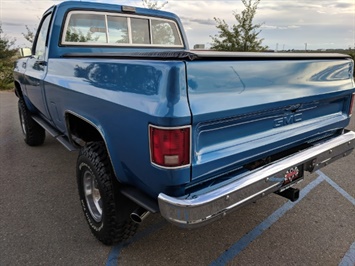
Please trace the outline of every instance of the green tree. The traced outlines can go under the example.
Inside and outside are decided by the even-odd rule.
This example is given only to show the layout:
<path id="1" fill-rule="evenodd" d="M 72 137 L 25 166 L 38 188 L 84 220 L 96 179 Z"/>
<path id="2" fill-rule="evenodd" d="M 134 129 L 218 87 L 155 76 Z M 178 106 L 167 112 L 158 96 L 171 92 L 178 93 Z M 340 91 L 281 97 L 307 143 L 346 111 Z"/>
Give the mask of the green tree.
<path id="1" fill-rule="evenodd" d="M 263 39 L 259 39 L 258 35 L 261 31 L 260 28 L 262 24 L 253 24 L 254 17 L 256 13 L 258 4 L 260 3 L 260 0 L 241 0 L 245 8 L 240 14 L 235 11 L 233 13 L 234 17 L 238 23 L 230 27 L 225 21 L 215 17 L 214 19 L 217 25 L 216 26 L 219 30 L 215 36 L 210 36 L 212 39 L 212 43 L 211 50 L 230 51 L 262 51 L 267 49 L 267 46 L 262 46 Z"/>
<path id="2" fill-rule="evenodd" d="M 175 42 L 175 40 L 173 32 L 171 27 L 168 23 L 160 21 L 156 22 L 152 22 L 152 31 L 154 44 L 159 44 L 166 45 L 168 44 L 173 45 Z"/>
<path id="3" fill-rule="evenodd" d="M 166 23 L 162 23 L 158 22 L 160 23 L 155 23 L 152 28 L 154 39 L 154 44 L 174 44 L 175 40 L 173 38 L 173 34 L 170 26 Z M 166 1 L 159 5 L 158 1 L 144 0 L 142 0 L 143 6 L 147 8 L 152 9 L 159 10 L 165 7 L 168 3 L 168 1 Z"/>
<path id="4" fill-rule="evenodd" d="M 17 49 L 13 48 L 14 44 L 16 40 L 15 39 L 11 40 L 7 38 L 7 37 L 3 32 L 2 28 L 0 23 L 0 90 L 13 88 L 13 77 L 12 75 L 14 63 L 16 58 L 15 57 L 17 53 Z"/>
<path id="5" fill-rule="evenodd" d="M 69 27 L 66 33 L 66 38 L 65 40 L 69 42 L 86 42 L 97 41 L 99 38 L 99 36 L 93 37 L 93 33 L 89 31 L 88 31 L 85 36 L 81 31 L 82 30 L 77 30 L 77 29 L 73 27 Z"/>
<path id="6" fill-rule="evenodd" d="M 22 34 L 27 41 L 32 44 L 33 44 L 34 38 L 35 38 L 35 34 L 37 29 L 35 27 L 32 31 L 28 26 L 29 25 L 25 25 L 27 32 L 28 33 L 22 33 Z"/>
<path id="7" fill-rule="evenodd" d="M 168 1 L 166 1 L 161 4 L 158 3 L 158 1 L 144 0 L 142 0 L 143 6 L 147 8 L 152 9 L 160 10 L 160 9 L 164 8 L 164 6 L 168 4 Z"/>

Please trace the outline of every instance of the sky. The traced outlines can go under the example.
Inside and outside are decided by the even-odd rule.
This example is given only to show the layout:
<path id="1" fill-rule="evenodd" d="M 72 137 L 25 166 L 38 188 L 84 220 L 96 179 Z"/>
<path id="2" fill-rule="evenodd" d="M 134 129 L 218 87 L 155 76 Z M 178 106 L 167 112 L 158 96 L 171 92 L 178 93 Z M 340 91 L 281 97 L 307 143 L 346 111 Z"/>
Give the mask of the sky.
<path id="1" fill-rule="evenodd" d="M 295 50 L 339 49 L 355 48 L 355 0 L 261 0 L 253 23 L 262 23 L 260 38 L 264 39 L 262 44 L 267 46 L 272 50 Z M 182 21 L 191 48 L 196 44 L 203 44 L 208 48 L 211 44 L 211 37 L 218 33 L 214 17 L 225 20 L 230 26 L 236 23 L 233 12 L 240 12 L 245 8 L 240 0 L 218 1 L 204 0 L 169 0 L 163 9 L 177 14 Z M 5 35 L 10 39 L 15 38 L 17 47 L 29 47 L 30 45 L 21 35 L 26 32 L 25 24 L 31 29 L 36 28 L 43 13 L 48 7 L 63 1 L 53 0 L 0 0 L 0 22 Z M 142 0 L 89 0 L 94 1 L 136 6 L 142 6 Z M 166 1 L 158 1 L 159 4 Z"/>

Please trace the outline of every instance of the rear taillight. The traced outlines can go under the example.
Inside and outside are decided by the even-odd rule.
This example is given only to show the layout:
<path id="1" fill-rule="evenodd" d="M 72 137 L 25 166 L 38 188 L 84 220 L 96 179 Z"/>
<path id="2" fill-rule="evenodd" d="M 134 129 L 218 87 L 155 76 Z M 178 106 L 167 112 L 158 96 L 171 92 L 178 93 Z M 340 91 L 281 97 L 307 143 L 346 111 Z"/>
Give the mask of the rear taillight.
<path id="1" fill-rule="evenodd" d="M 152 163 L 162 167 L 167 167 L 172 168 L 185 166 L 190 164 L 190 127 L 166 128 L 153 126 L 149 126 L 150 149 L 151 159 Z"/>
<path id="2" fill-rule="evenodd" d="M 353 115 L 352 114 L 352 110 L 354 106 L 355 97 L 355 93 L 353 93 L 350 104 L 349 112 L 349 116 Z"/>

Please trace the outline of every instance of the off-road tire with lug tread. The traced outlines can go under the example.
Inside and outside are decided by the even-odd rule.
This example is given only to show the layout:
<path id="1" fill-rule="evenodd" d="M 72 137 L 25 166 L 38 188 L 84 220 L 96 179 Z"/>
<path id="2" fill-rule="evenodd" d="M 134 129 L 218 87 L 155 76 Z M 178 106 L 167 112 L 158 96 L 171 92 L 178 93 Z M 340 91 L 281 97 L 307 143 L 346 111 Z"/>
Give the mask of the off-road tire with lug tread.
<path id="1" fill-rule="evenodd" d="M 18 108 L 20 121 L 25 143 L 29 145 L 30 146 L 38 146 L 43 144 L 45 139 L 45 130 L 35 121 L 32 118 L 29 111 L 26 106 L 24 101 L 21 97 L 18 102 Z"/>
<path id="2" fill-rule="evenodd" d="M 115 178 L 106 148 L 103 142 L 92 142 L 83 147 L 79 154 L 77 162 L 77 178 L 79 193 L 81 204 L 85 217 L 94 236 L 105 245 L 112 245 L 123 241 L 133 236 L 136 232 L 139 226 L 130 219 L 130 215 L 138 206 L 119 192 L 119 184 Z"/>

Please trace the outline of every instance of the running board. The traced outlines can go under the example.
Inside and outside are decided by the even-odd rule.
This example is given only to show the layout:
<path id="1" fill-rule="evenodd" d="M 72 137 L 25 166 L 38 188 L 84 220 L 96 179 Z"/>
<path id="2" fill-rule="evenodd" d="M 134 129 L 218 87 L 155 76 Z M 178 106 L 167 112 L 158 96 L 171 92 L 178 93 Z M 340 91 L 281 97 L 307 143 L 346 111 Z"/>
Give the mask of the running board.
<path id="1" fill-rule="evenodd" d="M 40 117 L 36 115 L 33 115 L 31 116 L 34 121 L 35 121 L 43 128 L 53 137 L 61 143 L 64 147 L 70 151 L 76 151 L 79 149 L 73 145 L 69 140 L 68 137 L 63 134 L 56 129 L 43 119 Z"/>

